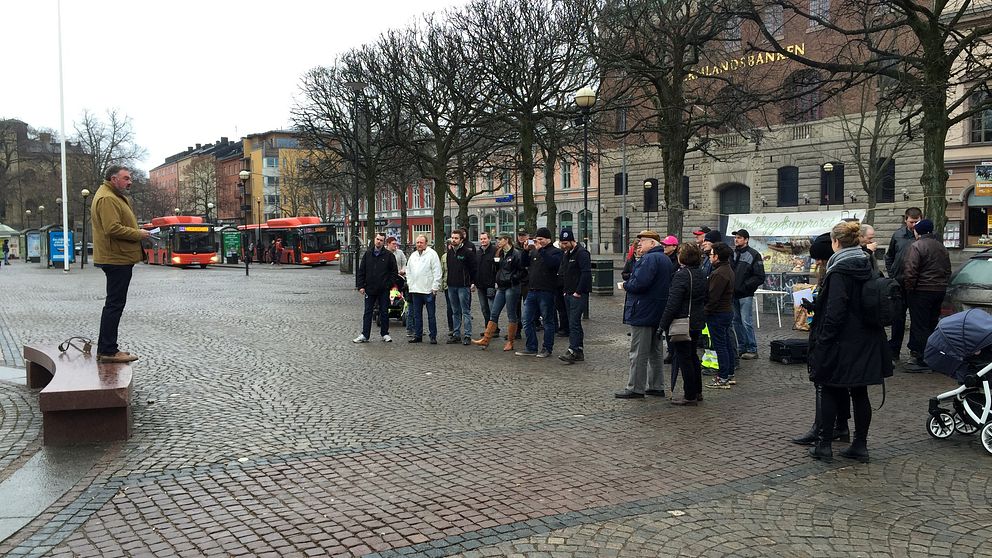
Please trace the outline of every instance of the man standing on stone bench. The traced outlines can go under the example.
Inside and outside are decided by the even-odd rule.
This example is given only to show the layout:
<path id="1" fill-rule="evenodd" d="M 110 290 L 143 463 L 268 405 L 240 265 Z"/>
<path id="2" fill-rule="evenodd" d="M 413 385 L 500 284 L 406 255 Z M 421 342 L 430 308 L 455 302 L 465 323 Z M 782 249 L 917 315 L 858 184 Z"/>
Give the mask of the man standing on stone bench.
<path id="1" fill-rule="evenodd" d="M 143 260 L 142 240 L 150 236 L 149 231 L 139 228 L 128 197 L 132 183 L 131 170 L 120 166 L 112 166 L 106 172 L 105 179 L 95 195 L 91 205 L 93 240 L 93 259 L 95 266 L 102 269 L 107 279 L 107 293 L 101 319 L 97 351 L 97 362 L 132 362 L 139 358 L 135 355 L 120 351 L 117 343 L 119 323 L 127 300 L 127 294 L 134 264 Z"/>

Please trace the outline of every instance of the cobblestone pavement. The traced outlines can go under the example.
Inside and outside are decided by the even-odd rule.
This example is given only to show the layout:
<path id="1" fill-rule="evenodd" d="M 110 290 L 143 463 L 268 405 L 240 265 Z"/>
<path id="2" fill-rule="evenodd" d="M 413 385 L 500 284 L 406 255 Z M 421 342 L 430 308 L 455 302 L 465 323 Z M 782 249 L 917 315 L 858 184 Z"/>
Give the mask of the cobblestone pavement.
<path id="1" fill-rule="evenodd" d="M 401 327 L 394 323 L 395 343 L 351 344 L 359 329 L 361 300 L 337 269 L 253 268 L 250 279 L 235 269 L 184 270 L 138 266 L 121 328 L 122 348 L 142 355 L 135 367 L 135 434 L 129 442 L 112 445 L 91 473 L 43 514 L 0 545 L 0 554 L 14 556 L 515 556 L 538 557 L 647 556 L 992 556 L 989 457 L 974 436 L 932 441 L 924 430 L 928 398 L 953 385 L 944 376 L 898 374 L 887 385 L 885 402 L 872 421 L 870 464 L 813 462 L 786 439 L 806 430 L 812 418 L 812 392 L 803 366 L 782 366 L 763 359 L 744 362 L 733 390 L 707 390 L 703 405 L 678 409 L 659 397 L 624 402 L 611 396 L 626 383 L 627 339 L 620 321 L 622 297 L 594 298 L 586 331 L 587 362 L 572 365 L 464 346 L 407 345 Z M 104 280 L 98 269 L 64 273 L 16 264 L 3 270 L 6 299 L 0 315 L 5 363 L 16 366 L 17 345 L 96 333 Z M 34 393 L 0 381 L 0 481 L 39 449 L 40 419 Z M 796 336 L 767 316 L 759 333 L 764 358 L 769 339 Z M 871 389 L 875 407 L 882 402 L 882 388 Z"/>

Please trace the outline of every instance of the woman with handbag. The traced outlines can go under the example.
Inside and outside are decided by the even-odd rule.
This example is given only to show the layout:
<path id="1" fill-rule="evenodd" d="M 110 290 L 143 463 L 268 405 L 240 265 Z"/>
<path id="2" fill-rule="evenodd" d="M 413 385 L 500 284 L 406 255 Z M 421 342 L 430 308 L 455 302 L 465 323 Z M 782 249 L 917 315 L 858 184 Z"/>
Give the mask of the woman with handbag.
<path id="1" fill-rule="evenodd" d="M 667 303 L 660 324 L 660 331 L 667 332 L 675 357 L 675 361 L 683 376 L 684 398 L 673 398 L 671 403 L 675 405 L 697 405 L 702 399 L 702 385 L 701 364 L 695 348 L 705 323 L 704 306 L 707 299 L 708 285 L 705 273 L 700 267 L 702 252 L 696 243 L 683 243 L 678 250 L 678 260 L 681 266 L 673 277 Z"/>

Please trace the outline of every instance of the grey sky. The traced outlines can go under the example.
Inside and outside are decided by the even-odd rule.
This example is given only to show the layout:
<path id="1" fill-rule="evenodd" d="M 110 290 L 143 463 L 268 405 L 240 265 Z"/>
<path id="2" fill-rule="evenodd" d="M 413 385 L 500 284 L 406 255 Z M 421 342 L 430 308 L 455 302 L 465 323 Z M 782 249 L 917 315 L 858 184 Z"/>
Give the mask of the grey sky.
<path id="1" fill-rule="evenodd" d="M 374 39 L 386 29 L 406 26 L 419 14 L 465 2 L 456 0 L 375 0 L 366 2 L 281 0 L 277 2 L 189 0 L 152 1 L 98 0 L 62 0 L 62 32 L 66 131 L 72 137 L 72 124 L 85 108 L 101 115 L 111 107 L 132 117 L 138 142 L 149 151 L 141 166 L 145 171 L 162 163 L 164 158 L 189 146 L 286 127 L 302 73 L 315 66 L 331 64 L 337 54 Z M 21 119 L 36 127 L 59 129 L 58 72 L 56 0 L 3 3 L 5 58 L 0 89 L 0 117 Z"/>

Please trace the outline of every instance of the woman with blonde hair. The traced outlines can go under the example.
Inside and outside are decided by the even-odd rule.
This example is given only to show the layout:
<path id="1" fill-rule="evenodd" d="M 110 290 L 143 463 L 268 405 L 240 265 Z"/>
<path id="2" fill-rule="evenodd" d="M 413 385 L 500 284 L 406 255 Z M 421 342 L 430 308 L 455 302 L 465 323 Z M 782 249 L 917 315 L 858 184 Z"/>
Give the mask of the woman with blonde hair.
<path id="1" fill-rule="evenodd" d="M 843 222 L 834 226 L 830 234 L 834 254 L 828 260 L 822 286 L 814 303 L 814 311 L 810 334 L 809 368 L 811 381 L 821 385 L 822 397 L 818 419 L 819 436 L 816 445 L 808 451 L 814 459 L 831 461 L 833 457 L 831 444 L 838 409 L 849 390 L 853 405 L 855 427 L 851 446 L 839 453 L 843 457 L 868 463 L 867 438 L 872 413 L 867 386 L 880 384 L 892 374 L 891 354 L 887 344 L 884 327 L 866 322 L 861 297 L 863 285 L 873 278 L 872 266 L 867 254 L 860 248 L 860 228 L 857 222 Z"/>

